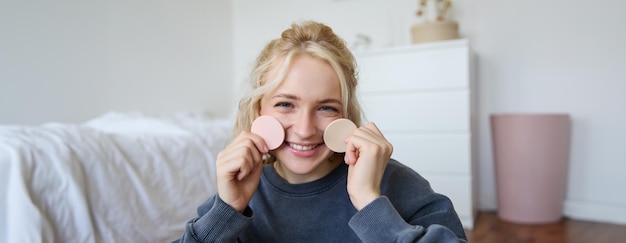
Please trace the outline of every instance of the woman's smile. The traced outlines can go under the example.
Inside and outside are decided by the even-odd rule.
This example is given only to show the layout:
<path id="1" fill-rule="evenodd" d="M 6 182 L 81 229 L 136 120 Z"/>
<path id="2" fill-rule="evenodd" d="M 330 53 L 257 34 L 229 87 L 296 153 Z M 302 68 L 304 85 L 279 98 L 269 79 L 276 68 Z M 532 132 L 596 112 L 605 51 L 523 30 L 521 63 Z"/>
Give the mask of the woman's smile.
<path id="1" fill-rule="evenodd" d="M 305 158 L 314 156 L 320 149 L 321 145 L 324 145 L 322 144 L 314 144 L 306 145 L 294 143 L 287 143 L 289 150 L 295 155 L 299 157 L 305 157 Z"/>

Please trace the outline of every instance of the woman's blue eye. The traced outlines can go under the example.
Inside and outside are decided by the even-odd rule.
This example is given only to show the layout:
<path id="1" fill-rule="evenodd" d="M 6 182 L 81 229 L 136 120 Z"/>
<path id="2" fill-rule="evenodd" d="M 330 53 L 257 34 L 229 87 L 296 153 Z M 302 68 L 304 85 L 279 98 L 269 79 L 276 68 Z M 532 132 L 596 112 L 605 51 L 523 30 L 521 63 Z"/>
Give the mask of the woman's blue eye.
<path id="1" fill-rule="evenodd" d="M 320 110 L 325 111 L 332 112 L 336 112 L 336 113 L 340 111 L 334 107 L 330 106 L 324 106 L 320 108 Z"/>
<path id="2" fill-rule="evenodd" d="M 287 108 L 292 106 L 292 104 L 288 102 L 279 102 L 274 106 L 276 107 Z"/>

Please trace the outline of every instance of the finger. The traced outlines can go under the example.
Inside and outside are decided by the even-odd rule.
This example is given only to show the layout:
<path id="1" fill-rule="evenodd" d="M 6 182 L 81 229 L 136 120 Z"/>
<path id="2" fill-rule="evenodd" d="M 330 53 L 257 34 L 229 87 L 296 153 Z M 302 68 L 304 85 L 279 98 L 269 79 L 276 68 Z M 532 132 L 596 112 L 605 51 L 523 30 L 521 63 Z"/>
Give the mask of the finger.
<path id="1" fill-rule="evenodd" d="M 358 128 L 347 140 L 349 144 L 346 151 L 350 152 L 349 154 L 347 153 L 344 159 L 346 159 L 348 164 L 352 164 L 356 163 L 359 159 L 361 155 L 365 153 L 373 155 L 377 157 L 383 154 L 385 157 L 390 156 L 393 150 L 392 146 L 385 138 L 378 128 L 372 123 L 368 124 L 368 125 Z"/>
<path id="2" fill-rule="evenodd" d="M 358 158 L 358 149 L 352 141 L 352 140 L 350 137 L 345 140 L 347 140 L 346 145 L 346 151 L 344 157 L 344 161 L 347 163 L 345 164 L 351 165 L 355 164 Z"/>
<path id="3" fill-rule="evenodd" d="M 262 158 L 262 154 L 269 152 L 266 145 L 264 140 L 260 136 L 247 132 L 243 132 L 238 136 L 223 150 L 221 154 L 238 156 L 237 151 L 248 148 L 249 147 L 258 152 L 256 153 L 251 153 L 255 161 L 260 161 Z"/>
<path id="4" fill-rule="evenodd" d="M 240 165 L 239 171 L 236 175 L 236 179 L 239 181 L 243 180 L 252 170 L 252 169 L 249 165 L 249 163 L 243 163 L 241 167 Z"/>
<path id="5" fill-rule="evenodd" d="M 248 140 L 252 142 L 258 151 L 262 153 L 263 154 L 268 153 L 270 150 L 265 141 L 262 137 L 256 134 L 250 132 L 244 131 L 239 134 L 235 140 L 238 141 L 244 141 Z"/>
<path id="6" fill-rule="evenodd" d="M 371 122 L 369 123 L 365 126 L 364 127 L 376 133 L 377 134 L 383 135 L 382 134 L 382 133 L 379 129 L 375 124 L 376 123 Z"/>
<path id="7" fill-rule="evenodd" d="M 243 178 L 251 171 L 262 163 L 262 154 L 257 149 L 251 140 L 246 140 L 230 146 L 228 149 L 223 151 L 218 154 L 218 159 L 216 164 L 218 165 L 218 172 L 224 176 L 235 178 L 239 180 Z"/>
<path id="8" fill-rule="evenodd" d="M 259 151 L 257 151 L 255 147 L 251 145 L 248 146 L 244 148 L 246 155 L 243 158 L 237 177 L 238 180 L 242 180 L 251 173 L 252 173 L 258 169 L 262 163 L 262 156 Z"/>
<path id="9" fill-rule="evenodd" d="M 378 128 L 372 123 L 369 123 L 368 125 L 361 127 L 352 134 L 356 137 L 358 137 L 372 142 L 376 142 L 381 140 L 385 140 L 384 136 L 382 134 Z"/>
<path id="10" fill-rule="evenodd" d="M 243 131 L 240 136 L 250 139 L 253 143 L 257 150 L 263 154 L 267 153 L 270 151 L 268 146 L 265 141 L 262 137 L 258 135 L 247 131 Z"/>

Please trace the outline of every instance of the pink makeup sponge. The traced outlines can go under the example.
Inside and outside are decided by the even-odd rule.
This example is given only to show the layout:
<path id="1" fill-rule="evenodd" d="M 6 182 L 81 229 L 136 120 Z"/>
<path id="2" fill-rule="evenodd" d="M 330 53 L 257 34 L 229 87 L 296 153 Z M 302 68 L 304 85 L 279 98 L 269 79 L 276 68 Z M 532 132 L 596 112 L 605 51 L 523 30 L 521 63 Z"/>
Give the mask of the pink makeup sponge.
<path id="1" fill-rule="evenodd" d="M 327 126 L 323 136 L 326 146 L 335 152 L 342 153 L 346 151 L 346 146 L 345 139 L 353 133 L 357 128 L 355 124 L 351 120 L 342 118 L 336 120 L 332 122 Z"/>
<path id="2" fill-rule="evenodd" d="M 281 146 L 284 140 L 285 133 L 284 129 L 282 125 L 278 120 L 273 117 L 269 116 L 260 116 L 253 121 L 251 128 L 251 132 L 260 136 L 264 139 L 266 143 L 270 150 L 274 150 Z"/>

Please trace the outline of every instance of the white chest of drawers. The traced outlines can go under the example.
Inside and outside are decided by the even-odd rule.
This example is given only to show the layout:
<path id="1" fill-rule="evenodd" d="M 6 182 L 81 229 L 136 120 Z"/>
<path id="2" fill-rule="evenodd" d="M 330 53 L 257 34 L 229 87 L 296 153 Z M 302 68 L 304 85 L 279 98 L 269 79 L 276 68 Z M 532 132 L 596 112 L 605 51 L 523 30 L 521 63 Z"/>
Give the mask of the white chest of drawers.
<path id="1" fill-rule="evenodd" d="M 470 71 L 471 54 L 468 41 L 464 39 L 454 40 L 356 53 L 359 69 L 360 87 L 358 92 L 363 108 L 365 121 L 374 121 L 394 147 L 393 158 L 413 168 L 429 181 L 434 190 L 450 197 L 465 228 L 471 229 L 476 215 L 474 189 L 472 145 L 473 120 L 472 83 Z"/>

